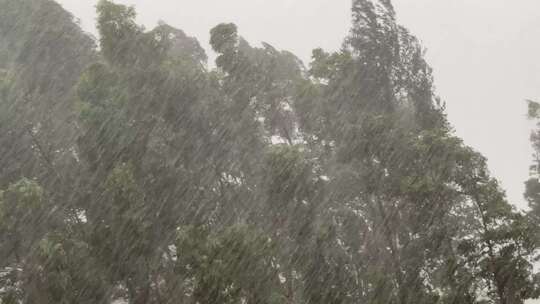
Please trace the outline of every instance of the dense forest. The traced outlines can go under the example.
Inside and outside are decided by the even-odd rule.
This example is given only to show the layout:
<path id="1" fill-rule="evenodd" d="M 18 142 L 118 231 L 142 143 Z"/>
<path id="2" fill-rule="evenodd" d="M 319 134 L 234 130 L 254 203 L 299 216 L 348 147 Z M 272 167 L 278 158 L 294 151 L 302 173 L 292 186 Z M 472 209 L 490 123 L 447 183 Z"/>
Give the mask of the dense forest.
<path id="1" fill-rule="evenodd" d="M 425 60 L 423 45 L 405 28 L 397 24 L 391 0 L 352 0 L 352 26 L 339 52 L 314 49 L 311 62 L 305 65 L 293 54 L 264 43 L 258 48 L 244 40 L 235 24 L 220 24 L 210 30 L 210 44 L 217 56 L 213 65 L 197 39 L 163 22 L 149 30 L 135 22 L 135 8 L 100 0 L 97 5 L 97 39 L 83 32 L 69 13 L 53 0 L 0 0 L 0 261 L 0 304 L 49 304 L 170 303 L 214 304 L 353 304 L 518 304 L 540 296 L 540 276 L 534 268 L 540 246 L 540 126 L 531 138 L 537 154 L 525 195 L 531 207 L 525 211 L 516 209 L 487 168 L 485 158 L 457 138 L 445 115 L 445 105 L 435 93 L 431 68 Z M 540 120 L 540 104 L 530 102 L 529 118 Z"/>

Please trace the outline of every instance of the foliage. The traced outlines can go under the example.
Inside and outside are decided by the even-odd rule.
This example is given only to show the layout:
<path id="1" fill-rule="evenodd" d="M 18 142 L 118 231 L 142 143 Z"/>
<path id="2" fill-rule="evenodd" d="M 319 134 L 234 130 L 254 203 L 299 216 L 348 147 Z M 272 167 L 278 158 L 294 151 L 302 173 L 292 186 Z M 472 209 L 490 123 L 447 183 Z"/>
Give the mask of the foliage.
<path id="1" fill-rule="evenodd" d="M 99 51 L 59 5 L 49 0 L 0 0 L 0 187 L 0 287 L 1 303 L 184 303 L 333 303 L 337 304 L 358 303 L 487 303 L 514 304 L 539 296 L 538 280 L 531 265 L 538 245 L 538 180 L 529 180 L 527 194 L 533 211 L 526 215 L 513 208 L 488 170 L 485 159 L 454 135 L 433 87 L 432 72 L 417 39 L 397 23 L 391 1 L 353 0 L 353 26 L 340 51 L 330 53 L 317 48 L 307 68 L 294 54 L 264 43 L 259 48 L 248 44 L 234 24 L 219 24 L 210 31 L 210 45 L 217 54 L 216 69 L 206 66 L 207 55 L 196 39 L 163 22 L 150 31 L 137 24 L 135 8 L 100 0 L 96 6 L 99 35 Z M 531 102 L 530 117 L 537 117 L 538 106 Z"/>

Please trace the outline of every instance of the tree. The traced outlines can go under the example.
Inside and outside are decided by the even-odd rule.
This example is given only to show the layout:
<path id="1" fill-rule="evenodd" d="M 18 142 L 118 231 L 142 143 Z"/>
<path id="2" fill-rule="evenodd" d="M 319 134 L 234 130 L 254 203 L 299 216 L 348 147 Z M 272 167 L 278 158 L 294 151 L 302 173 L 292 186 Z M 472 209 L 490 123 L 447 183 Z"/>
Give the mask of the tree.
<path id="1" fill-rule="evenodd" d="M 134 304 L 151 303 L 336 303 L 485 303 L 514 304 L 539 295 L 531 261 L 538 242 L 533 228 L 534 210 L 529 217 L 513 209 L 488 171 L 485 159 L 454 135 L 433 87 L 433 79 L 420 42 L 398 23 L 390 1 L 353 0 L 353 26 L 340 51 L 330 53 L 316 48 L 308 68 L 290 52 L 278 50 L 265 42 L 257 48 L 241 37 L 235 24 L 220 24 L 210 30 L 210 43 L 217 56 L 215 70 L 206 65 L 207 55 L 196 39 L 162 21 L 150 31 L 137 24 L 135 8 L 104 0 L 97 2 L 99 51 L 58 5 L 49 0 L 0 1 L 0 43 L 0 111 L 0 162 L 0 251 L 0 294 L 3 303 L 109 303 L 119 300 Z M 50 26 L 37 27 L 31 17 L 41 16 Z M 72 57 L 59 70 L 53 67 L 64 62 L 55 55 Z M 53 46 L 43 43 L 43 39 L 62 38 Z M 68 110 L 53 107 L 57 97 Z M 529 198 L 533 203 L 535 190 L 531 182 Z"/>
<path id="2" fill-rule="evenodd" d="M 58 188 L 59 184 L 67 184 L 69 172 L 73 172 L 76 160 L 74 156 L 74 138 L 78 135 L 74 116 L 73 97 L 71 92 L 84 68 L 95 56 L 94 42 L 73 22 L 73 17 L 54 1 L 46 0 L 2 0 L 0 4 L 3 8 L 0 17 L 0 53 L 5 54 L 0 59 L 2 93 L 0 97 L 0 131 L 3 135 L 0 140 L 0 184 L 2 188 L 25 177 L 38 177 L 40 184 L 47 189 L 51 185 Z M 65 179 L 51 178 L 52 175 L 57 176 L 62 175 Z"/>
<path id="3" fill-rule="evenodd" d="M 525 197 L 529 203 L 531 210 L 530 214 L 534 221 L 537 222 L 540 212 L 539 208 L 540 196 L 540 183 L 538 179 L 537 175 L 540 169 L 539 163 L 540 159 L 539 158 L 538 151 L 540 151 L 540 139 L 538 131 L 534 131 L 531 135 L 530 139 L 532 143 L 534 151 L 533 158 L 533 163 L 530 168 L 531 177 L 526 183 L 526 188 Z M 539 110 L 540 104 L 533 101 L 528 101 L 528 115 L 529 119 L 533 119 L 537 120 L 540 116 L 538 115 L 540 114 Z"/>

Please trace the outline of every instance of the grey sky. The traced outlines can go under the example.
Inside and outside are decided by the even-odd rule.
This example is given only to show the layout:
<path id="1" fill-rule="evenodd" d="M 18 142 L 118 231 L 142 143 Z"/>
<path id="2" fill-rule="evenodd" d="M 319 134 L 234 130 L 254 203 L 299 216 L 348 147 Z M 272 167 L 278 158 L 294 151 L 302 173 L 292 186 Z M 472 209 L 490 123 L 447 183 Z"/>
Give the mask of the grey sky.
<path id="1" fill-rule="evenodd" d="M 540 0 L 396 0 L 395 4 L 399 19 L 404 24 L 423 41 L 428 50 L 428 60 L 435 70 L 435 81 L 439 95 L 447 102 L 447 110 L 450 120 L 455 127 L 458 135 L 467 143 L 483 153 L 488 158 L 491 171 L 501 182 L 508 195 L 510 201 L 520 206 L 526 205 L 523 198 L 524 182 L 527 178 L 532 152 L 529 141 L 529 134 L 534 124 L 526 120 L 526 106 L 525 99 L 540 99 L 540 15 Z"/>
<path id="2" fill-rule="evenodd" d="M 525 119 L 526 108 L 525 99 L 540 99 L 540 0 L 394 0 L 399 21 L 421 39 L 428 50 L 427 57 L 434 70 L 438 94 L 446 101 L 449 118 L 458 135 L 488 158 L 491 171 L 501 182 L 511 201 L 521 207 L 525 206 L 522 196 L 532 153 L 528 139 L 532 124 Z M 136 5 L 139 15 L 139 21 L 149 27 L 162 20 L 185 31 L 188 35 L 196 36 L 207 49 L 208 30 L 220 22 L 234 22 L 239 26 L 240 34 L 254 45 L 262 40 L 278 48 L 290 50 L 307 62 L 314 47 L 322 47 L 328 50 L 338 49 L 350 25 L 350 0 L 123 0 L 118 2 Z M 94 10 L 95 0 L 59 0 L 64 6 L 80 19 L 84 30 L 94 32 Z"/>

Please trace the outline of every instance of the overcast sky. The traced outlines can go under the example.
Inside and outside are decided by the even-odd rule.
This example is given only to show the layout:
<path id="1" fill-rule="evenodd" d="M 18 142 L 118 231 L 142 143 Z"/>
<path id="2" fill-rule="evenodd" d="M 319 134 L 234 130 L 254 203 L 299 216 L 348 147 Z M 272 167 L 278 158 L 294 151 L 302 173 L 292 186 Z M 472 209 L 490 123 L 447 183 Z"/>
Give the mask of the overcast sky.
<path id="1" fill-rule="evenodd" d="M 526 119 L 526 99 L 540 99 L 540 0 L 394 0 L 399 21 L 419 37 L 428 50 L 427 57 L 434 70 L 437 92 L 447 104 L 449 119 L 460 137 L 487 157 L 493 175 L 500 180 L 511 202 L 521 207 L 525 206 L 523 196 L 524 182 L 527 178 L 532 152 L 528 139 L 533 124 Z M 350 0 L 116 0 L 120 3 L 134 4 L 137 8 L 140 22 L 151 28 L 159 19 L 182 29 L 189 35 L 196 36 L 208 50 L 209 29 L 221 22 L 235 22 L 239 27 L 240 34 L 254 45 L 263 40 L 278 48 L 290 50 L 307 62 L 313 48 L 322 47 L 328 50 L 338 49 L 350 25 Z M 78 18 L 85 30 L 95 33 L 94 0 L 59 0 L 62 4 Z"/>

